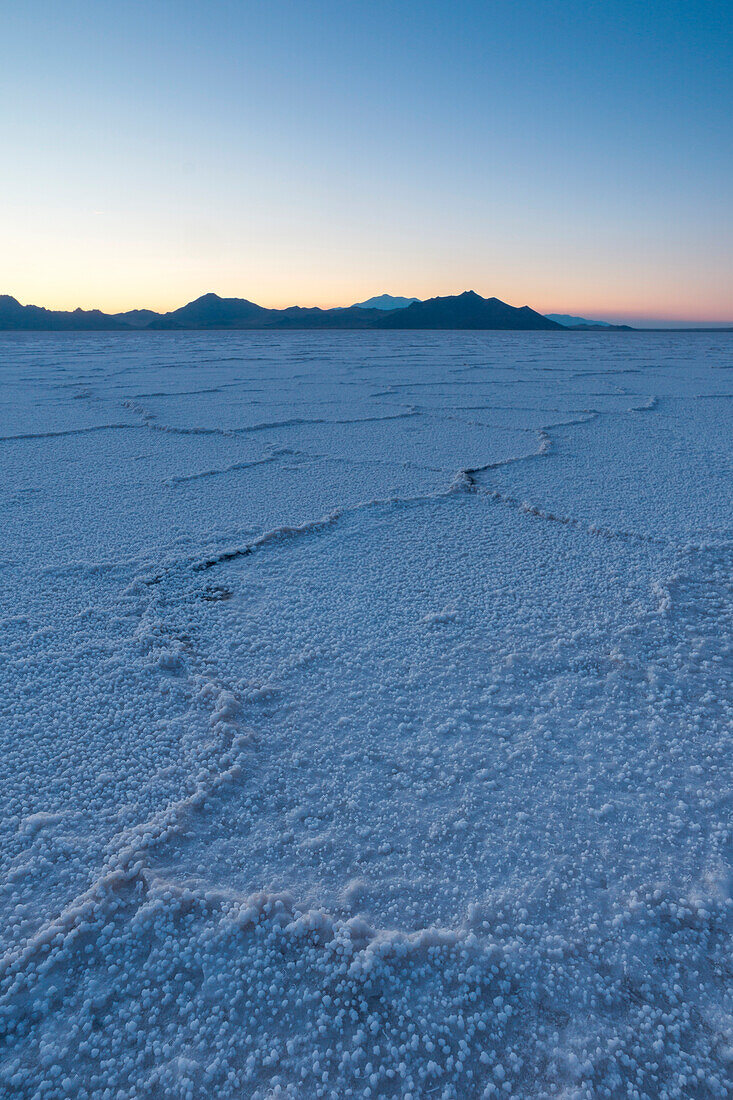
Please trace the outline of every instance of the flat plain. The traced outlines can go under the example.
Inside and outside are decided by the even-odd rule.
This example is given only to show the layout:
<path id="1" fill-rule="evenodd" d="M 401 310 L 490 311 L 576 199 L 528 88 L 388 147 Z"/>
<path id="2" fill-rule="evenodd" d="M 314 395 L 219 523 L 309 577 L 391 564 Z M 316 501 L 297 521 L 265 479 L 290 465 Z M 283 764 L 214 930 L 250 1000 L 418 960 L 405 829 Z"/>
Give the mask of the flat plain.
<path id="1" fill-rule="evenodd" d="M 733 1012 L 730 947 L 733 884 L 731 642 L 733 335 L 724 333 L 202 333 L 5 335 L 1 338 L 0 761 L 0 1096 L 32 1098 L 501 1097 L 727 1097 L 733 1088 Z"/>

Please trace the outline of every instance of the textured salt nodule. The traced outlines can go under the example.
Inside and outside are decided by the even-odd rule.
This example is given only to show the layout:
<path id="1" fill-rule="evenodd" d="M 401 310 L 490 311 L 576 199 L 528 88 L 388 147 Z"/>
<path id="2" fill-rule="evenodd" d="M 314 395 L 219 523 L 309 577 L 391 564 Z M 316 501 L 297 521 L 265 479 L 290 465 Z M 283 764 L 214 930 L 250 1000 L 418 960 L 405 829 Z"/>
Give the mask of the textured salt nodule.
<path id="1" fill-rule="evenodd" d="M 199 334 L 123 337 L 5 337 L 0 345 L 5 387 L 0 415 L 6 567 L 0 571 L 0 778 L 7 795 L 0 836 L 0 1096 L 366 1097 L 725 1096 L 731 1094 L 729 952 L 731 924 L 730 739 L 730 403 L 717 368 L 732 356 L 728 337 L 690 334 L 457 335 Z"/>
<path id="2" fill-rule="evenodd" d="M 37 833 L 46 827 L 54 825 L 63 820 L 64 815 L 50 813 L 38 812 L 28 816 L 21 821 L 20 827 L 20 831 L 24 836 L 33 837 Z"/>

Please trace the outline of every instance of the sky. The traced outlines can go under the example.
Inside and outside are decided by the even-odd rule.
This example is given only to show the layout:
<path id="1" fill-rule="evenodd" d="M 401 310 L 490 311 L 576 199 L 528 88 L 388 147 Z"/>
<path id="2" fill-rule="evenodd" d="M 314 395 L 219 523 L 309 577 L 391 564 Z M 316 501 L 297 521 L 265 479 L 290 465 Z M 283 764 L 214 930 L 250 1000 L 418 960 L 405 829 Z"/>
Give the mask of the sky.
<path id="1" fill-rule="evenodd" d="M 733 5 L 722 0 L 403 0 L 282 0 L 26 1 L 3 6 L 0 42 L 0 292 L 49 308 L 172 309 L 205 292 L 248 298 L 266 306 L 343 305 L 383 292 L 422 298 L 472 289 L 522 306 L 632 323 L 733 322 Z"/>

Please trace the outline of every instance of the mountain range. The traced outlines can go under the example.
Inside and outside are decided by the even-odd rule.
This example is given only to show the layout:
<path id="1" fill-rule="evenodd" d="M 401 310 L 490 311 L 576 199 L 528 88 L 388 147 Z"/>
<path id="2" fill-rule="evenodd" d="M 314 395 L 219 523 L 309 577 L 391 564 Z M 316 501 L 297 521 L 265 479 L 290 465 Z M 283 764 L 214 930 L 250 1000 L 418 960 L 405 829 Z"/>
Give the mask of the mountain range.
<path id="1" fill-rule="evenodd" d="M 0 295 L 0 331 L 138 331 L 222 329 L 411 329 L 538 330 L 564 330 L 570 321 L 573 327 L 594 327 L 594 323 L 567 317 L 565 323 L 554 317 L 546 317 L 527 306 L 513 307 L 495 297 L 485 299 L 472 290 L 461 294 L 432 298 L 424 301 L 383 295 L 349 307 L 325 309 L 294 306 L 283 309 L 269 309 L 245 299 L 223 298 L 210 292 L 176 310 L 161 314 L 143 308 L 110 315 L 97 310 L 55 311 L 32 305 L 22 305 L 10 295 Z M 602 326 L 606 328 L 625 328 L 629 326 Z"/>

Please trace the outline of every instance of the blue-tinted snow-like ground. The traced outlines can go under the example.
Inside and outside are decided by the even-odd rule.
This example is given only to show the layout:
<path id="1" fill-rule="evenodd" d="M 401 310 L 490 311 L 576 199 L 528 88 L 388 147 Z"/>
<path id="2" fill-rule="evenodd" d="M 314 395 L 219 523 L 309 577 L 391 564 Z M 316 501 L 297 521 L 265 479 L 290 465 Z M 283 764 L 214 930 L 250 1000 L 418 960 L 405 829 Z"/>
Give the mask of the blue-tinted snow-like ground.
<path id="1" fill-rule="evenodd" d="M 731 336 L 726 334 L 197 334 L 3 336 L 0 340 L 0 791 L 0 1095 L 4 1098 L 483 1097 L 728 1097 L 733 1089 L 731 682 Z"/>

